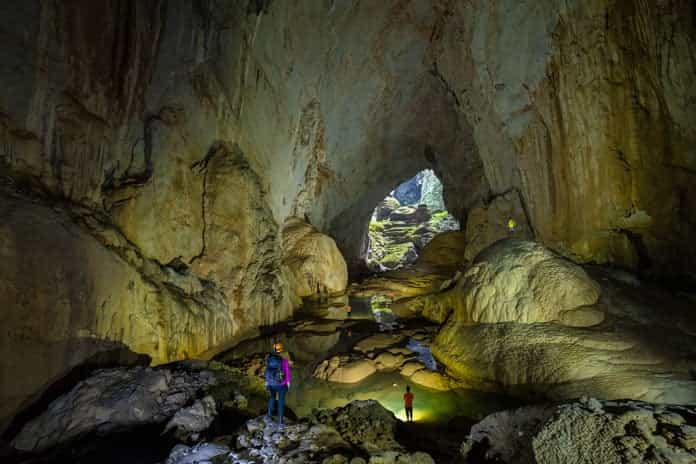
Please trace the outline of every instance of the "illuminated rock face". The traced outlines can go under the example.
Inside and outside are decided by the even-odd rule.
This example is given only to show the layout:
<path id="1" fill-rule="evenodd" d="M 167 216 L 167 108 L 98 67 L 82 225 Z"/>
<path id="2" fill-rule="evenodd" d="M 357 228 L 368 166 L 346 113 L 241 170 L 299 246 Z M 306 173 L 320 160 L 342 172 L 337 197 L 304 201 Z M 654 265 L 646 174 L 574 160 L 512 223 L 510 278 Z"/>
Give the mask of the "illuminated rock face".
<path id="1" fill-rule="evenodd" d="M 150 355 L 157 361 L 201 355 L 256 328 L 288 317 L 297 301 L 282 263 L 281 226 L 288 216 L 303 218 L 336 241 L 350 268 L 357 269 L 366 251 L 364 236 L 373 207 L 397 184 L 430 166 L 442 181 L 447 209 L 463 222 L 471 210 L 515 190 L 530 233 L 553 249 L 579 260 L 614 263 L 662 276 L 693 277 L 696 194 L 695 123 L 693 3 L 683 0 L 660 2 L 552 1 L 453 2 L 444 10 L 438 2 L 181 2 L 48 2 L 12 0 L 0 4 L 0 31 L 5 38 L 0 76 L 0 158 L 3 194 L 31 217 L 3 216 L 0 300 L 8 337 L 2 337 L 3 372 L 15 372 L 24 352 L 51 359 L 51 369 L 36 368 L 26 386 L 8 386 L 3 374 L 0 428 L 21 403 L 63 372 L 112 345 Z M 486 237 L 496 237 L 500 217 L 485 212 Z M 41 220 L 57 215 L 67 222 L 52 235 Z M 66 347 L 88 337 L 91 349 L 46 348 L 50 342 Z M 66 210 L 51 213 L 42 203 Z M 16 243 L 32 242 L 18 251 Z"/>
<path id="2" fill-rule="evenodd" d="M 586 394 L 609 398 L 630 398 L 669 403 L 696 403 L 696 385 L 688 363 L 684 363 L 685 350 L 695 355 L 696 349 L 687 347 L 696 332 L 695 322 L 689 310 L 691 302 L 649 289 L 641 289 L 615 281 L 603 274 L 602 297 L 596 305 L 601 287 L 581 268 L 558 257 L 534 243 L 510 240 L 499 242 L 483 252 L 451 291 L 426 297 L 421 307 L 424 315 L 445 323 L 432 344 L 433 353 L 454 377 L 481 388 L 503 389 L 519 395 L 541 395 L 555 399 L 574 398 Z M 656 312 L 651 304 L 660 300 L 661 312 Z M 453 307 L 451 316 L 446 310 Z"/>
<path id="3" fill-rule="evenodd" d="M 300 297 L 305 297 L 314 295 L 318 293 L 327 294 L 344 293 L 348 282 L 348 275 L 346 263 L 332 238 L 319 232 L 312 226 L 297 218 L 289 218 L 284 225 L 282 234 L 283 246 L 283 263 L 287 267 L 290 280 L 294 283 L 293 292 Z"/>

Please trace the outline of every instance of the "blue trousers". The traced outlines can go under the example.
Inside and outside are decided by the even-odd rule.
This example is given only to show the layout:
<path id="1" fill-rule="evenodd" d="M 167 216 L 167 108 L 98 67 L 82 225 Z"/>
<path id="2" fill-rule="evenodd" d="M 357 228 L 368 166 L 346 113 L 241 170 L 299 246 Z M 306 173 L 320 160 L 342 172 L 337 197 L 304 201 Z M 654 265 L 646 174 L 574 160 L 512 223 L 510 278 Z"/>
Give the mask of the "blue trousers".
<path id="1" fill-rule="evenodd" d="M 287 385 L 282 385 L 278 386 L 269 386 L 267 387 L 270 394 L 268 405 L 268 417 L 272 418 L 274 408 L 277 400 L 278 406 L 278 422 L 281 423 L 283 422 L 285 396 L 288 389 Z"/>

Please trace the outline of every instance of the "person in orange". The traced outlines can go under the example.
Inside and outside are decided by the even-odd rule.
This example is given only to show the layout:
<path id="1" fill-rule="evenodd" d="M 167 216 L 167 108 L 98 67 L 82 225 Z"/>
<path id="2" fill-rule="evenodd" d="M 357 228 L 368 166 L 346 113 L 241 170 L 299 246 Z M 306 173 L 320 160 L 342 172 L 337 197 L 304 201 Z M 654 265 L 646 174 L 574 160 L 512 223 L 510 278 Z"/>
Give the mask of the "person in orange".
<path id="1" fill-rule="evenodd" d="M 406 386 L 406 391 L 403 396 L 406 415 L 407 422 L 413 422 L 413 400 L 414 396 L 410 390 L 410 386 Z"/>

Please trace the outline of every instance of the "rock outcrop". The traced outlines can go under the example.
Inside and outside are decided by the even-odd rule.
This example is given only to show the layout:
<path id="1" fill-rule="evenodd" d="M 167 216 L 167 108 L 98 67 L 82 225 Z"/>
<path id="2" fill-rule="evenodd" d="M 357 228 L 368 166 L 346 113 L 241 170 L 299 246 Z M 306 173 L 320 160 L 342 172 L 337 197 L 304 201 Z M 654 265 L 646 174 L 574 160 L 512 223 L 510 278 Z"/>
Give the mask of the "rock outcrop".
<path id="1" fill-rule="evenodd" d="M 92 433 L 105 435 L 147 424 L 159 424 L 171 420 L 165 429 L 173 429 L 178 433 L 185 434 L 199 432 L 206 428 L 215 412 L 215 400 L 211 397 L 205 397 L 198 408 L 194 403 L 190 408 L 184 409 L 200 393 L 217 385 L 219 380 L 214 371 L 206 369 L 204 364 L 198 369 L 189 369 L 186 364 L 177 366 L 154 368 L 143 367 L 106 369 L 98 371 L 86 380 L 80 382 L 67 393 L 51 403 L 47 410 L 24 426 L 12 443 L 15 448 L 26 451 L 42 451 Z M 200 410 L 200 416 L 207 416 L 198 424 L 194 424 L 189 420 L 194 410 Z"/>
<path id="2" fill-rule="evenodd" d="M 452 321 L 460 323 L 487 323 L 510 322 L 529 323 L 559 321 L 571 318 L 567 315 L 595 304 L 600 296 L 600 285 L 590 278 L 582 268 L 560 257 L 537 243 L 514 240 L 503 240 L 488 248 L 477 257 L 476 261 L 460 278 L 453 289 L 438 297 L 443 299 L 443 305 L 451 305 L 454 312 Z M 602 310 L 595 309 L 599 316 L 588 320 L 590 326 L 602 321 Z M 575 318 L 576 325 L 582 325 L 580 320 Z"/>
<path id="3" fill-rule="evenodd" d="M 333 239 L 319 232 L 310 225 L 297 218 L 287 218 L 283 228 L 283 263 L 288 269 L 293 287 L 293 293 L 300 297 L 306 297 L 318 294 L 339 294 L 345 292 L 348 280 L 347 266 Z"/>
<path id="4" fill-rule="evenodd" d="M 695 350 L 688 347 L 694 332 L 694 320 L 688 315 L 690 303 L 653 289 L 638 290 L 631 285 L 609 279 L 603 275 L 602 298 L 593 305 L 600 293 L 598 284 L 581 269 L 557 257 L 533 243 L 514 241 L 498 242 L 478 256 L 477 262 L 460 280 L 454 289 L 422 300 L 436 303 L 423 305 L 423 314 L 434 319 L 447 320 L 432 344 L 433 353 L 455 378 L 488 389 L 502 389 L 518 395 L 542 394 L 552 398 L 574 398 L 587 393 L 609 399 L 630 398 L 661 402 L 696 403 L 696 383 L 686 360 Z M 658 316 L 653 305 L 660 300 L 663 309 Z M 446 307 L 454 308 L 447 317 Z M 520 287 L 518 277 L 525 282 Z"/>
<path id="5" fill-rule="evenodd" d="M 492 414 L 474 426 L 461 448 L 462 455 L 470 462 L 492 462 L 530 464 L 555 464 L 559 463 L 578 464 L 642 463 L 649 462 L 690 463 L 696 461 L 696 410 L 692 407 L 658 405 L 633 401 L 601 401 L 585 398 L 577 402 L 558 405 L 531 406 Z"/>

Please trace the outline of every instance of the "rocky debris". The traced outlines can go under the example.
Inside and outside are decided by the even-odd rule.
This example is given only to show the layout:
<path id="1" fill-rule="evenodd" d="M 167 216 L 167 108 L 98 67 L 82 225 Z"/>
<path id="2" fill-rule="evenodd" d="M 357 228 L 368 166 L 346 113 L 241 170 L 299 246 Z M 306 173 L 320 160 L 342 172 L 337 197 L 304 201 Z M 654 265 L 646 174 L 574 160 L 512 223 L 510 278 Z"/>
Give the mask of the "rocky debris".
<path id="1" fill-rule="evenodd" d="M 314 370 L 313 376 L 317 378 L 333 382 L 344 383 L 358 383 L 376 372 L 377 368 L 375 364 L 372 360 L 350 355 L 337 355 L 321 362 Z"/>
<path id="2" fill-rule="evenodd" d="M 679 464 L 696 463 L 696 408 L 688 406 L 659 405 L 635 401 L 602 401 L 591 398 L 584 398 L 579 401 L 556 405 L 527 406 L 517 410 L 494 413 L 475 425 L 461 447 L 461 454 L 471 462 L 495 462 L 527 464 L 592 464 L 661 462 Z"/>
<path id="3" fill-rule="evenodd" d="M 300 297 L 306 297 L 318 294 L 332 294 L 343 293 L 347 286 L 348 276 L 346 263 L 332 238 L 317 231 L 314 227 L 295 217 L 289 217 L 285 222 L 282 233 L 283 263 L 288 267 L 294 287 L 294 293 Z"/>
<path id="4" fill-rule="evenodd" d="M 209 395 L 201 399 L 195 401 L 193 405 L 178 410 L 164 428 L 165 433 L 172 431 L 174 435 L 179 441 L 186 442 L 195 442 L 199 440 L 201 432 L 205 431 L 211 424 L 217 414 L 215 399 Z M 246 407 L 246 400 L 241 394 L 230 405 L 236 408 Z"/>
<path id="5" fill-rule="evenodd" d="M 231 450 L 228 446 L 222 444 L 208 443 L 204 442 L 192 446 L 188 446 L 181 444 L 176 445 L 172 450 L 164 464 L 200 464 L 214 462 L 213 459 L 222 460 L 228 456 Z"/>
<path id="6" fill-rule="evenodd" d="M 247 421 L 238 434 L 234 443 L 223 437 L 213 443 L 202 443 L 192 447 L 176 445 L 165 464 L 190 464 L 209 461 L 221 464 L 273 464 L 277 463 L 316 464 L 435 464 L 427 453 L 405 451 L 395 438 L 397 420 L 393 414 L 374 401 L 353 401 L 344 407 L 331 410 L 318 411 L 309 418 L 296 422 L 289 421 L 281 428 L 264 416 Z"/>
<path id="7" fill-rule="evenodd" d="M 39 452 L 74 440 L 93 432 L 102 436 L 144 425 L 166 423 L 165 431 L 172 430 L 176 436 L 186 440 L 196 440 L 198 434 L 209 426 L 216 413 L 216 402 L 222 403 L 232 397 L 240 395 L 239 390 L 248 388 L 242 374 L 232 369 L 222 367 L 216 363 L 192 362 L 188 361 L 154 368 L 144 367 L 102 369 L 77 384 L 68 392 L 51 403 L 46 411 L 26 424 L 11 443 L 18 450 Z M 197 399 L 207 392 L 207 396 Z"/>
<path id="8" fill-rule="evenodd" d="M 371 400 L 363 401 L 353 401 L 345 406 L 331 410 L 322 410 L 313 415 L 312 419 L 318 423 L 335 428 L 346 441 L 352 445 L 360 448 L 371 454 L 391 450 L 400 451 L 403 447 L 394 439 L 398 420 L 393 413 L 382 406 L 377 401 Z"/>

